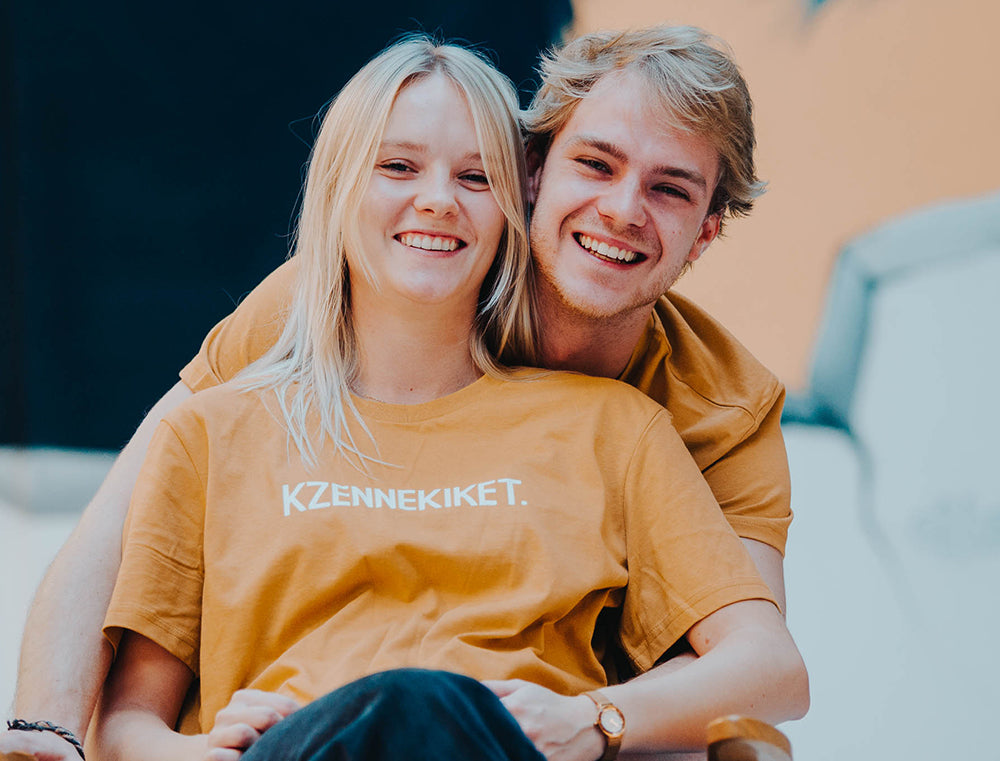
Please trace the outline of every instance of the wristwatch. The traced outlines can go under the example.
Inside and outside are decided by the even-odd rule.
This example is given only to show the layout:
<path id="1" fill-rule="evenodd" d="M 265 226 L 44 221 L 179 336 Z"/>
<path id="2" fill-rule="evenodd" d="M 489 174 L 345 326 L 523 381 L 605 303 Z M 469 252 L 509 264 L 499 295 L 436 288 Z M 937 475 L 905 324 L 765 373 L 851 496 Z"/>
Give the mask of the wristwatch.
<path id="1" fill-rule="evenodd" d="M 594 702 L 598 709 L 598 714 L 594 725 L 604 736 L 606 740 L 606 747 L 600 761 L 613 761 L 617 756 L 620 749 L 625 728 L 625 718 L 621 710 L 610 701 L 598 689 L 583 693 Z"/>

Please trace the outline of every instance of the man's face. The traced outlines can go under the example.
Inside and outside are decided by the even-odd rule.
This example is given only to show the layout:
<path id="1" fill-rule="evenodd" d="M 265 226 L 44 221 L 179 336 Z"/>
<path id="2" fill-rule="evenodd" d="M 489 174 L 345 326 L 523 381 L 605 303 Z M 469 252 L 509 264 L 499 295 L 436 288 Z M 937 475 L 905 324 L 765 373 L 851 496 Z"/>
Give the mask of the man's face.
<path id="1" fill-rule="evenodd" d="M 535 205 L 531 225 L 531 247 L 541 275 L 541 291 L 574 312 L 591 318 L 609 318 L 648 309 L 676 280 L 686 263 L 695 261 L 719 231 L 719 214 L 707 214 L 720 169 L 717 151 L 706 138 L 670 128 L 648 91 L 650 85 L 638 74 L 626 71 L 608 75 L 599 80 L 552 142 L 543 166 L 531 177 Z"/>

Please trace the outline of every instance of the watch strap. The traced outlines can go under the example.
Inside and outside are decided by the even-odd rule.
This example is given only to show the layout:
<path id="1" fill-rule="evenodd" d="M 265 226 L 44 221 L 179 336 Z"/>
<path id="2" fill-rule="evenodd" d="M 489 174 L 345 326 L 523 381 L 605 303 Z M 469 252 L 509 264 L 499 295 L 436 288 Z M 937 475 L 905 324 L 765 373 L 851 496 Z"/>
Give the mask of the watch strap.
<path id="1" fill-rule="evenodd" d="M 599 761 L 614 761 L 620 749 L 624 732 L 625 721 L 624 716 L 620 709 L 616 706 L 602 693 L 598 690 L 593 690 L 583 693 L 594 703 L 598 710 L 598 715 L 594 725 L 606 739 L 606 745 L 605 750 Z M 602 717 L 605 711 L 610 711 L 616 713 L 621 723 L 621 729 L 616 732 L 609 731 L 602 723 Z"/>

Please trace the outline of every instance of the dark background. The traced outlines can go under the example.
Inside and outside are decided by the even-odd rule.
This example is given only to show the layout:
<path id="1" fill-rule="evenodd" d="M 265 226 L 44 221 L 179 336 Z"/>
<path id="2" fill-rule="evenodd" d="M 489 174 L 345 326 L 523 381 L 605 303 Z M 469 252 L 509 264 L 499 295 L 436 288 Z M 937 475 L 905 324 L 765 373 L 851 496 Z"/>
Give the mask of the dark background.
<path id="1" fill-rule="evenodd" d="M 303 170 L 316 125 L 313 117 L 361 65 L 401 32 L 421 30 L 481 45 L 522 90 L 522 101 L 533 90 L 537 51 L 556 40 L 571 18 L 570 0 L 515 0 L 478 6 L 463 2 L 282 2 L 256 6 L 222 3 L 198 5 L 14 0 L 0 5 L 0 352 L 0 443 L 120 448 L 151 404 L 172 385 L 210 327 L 285 257 Z"/>

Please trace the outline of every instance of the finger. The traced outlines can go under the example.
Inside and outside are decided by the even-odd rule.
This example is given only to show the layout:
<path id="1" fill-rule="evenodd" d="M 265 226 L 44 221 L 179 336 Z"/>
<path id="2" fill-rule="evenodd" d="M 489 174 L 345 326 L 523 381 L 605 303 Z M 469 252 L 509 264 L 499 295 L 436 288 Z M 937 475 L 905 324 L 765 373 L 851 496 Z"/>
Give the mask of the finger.
<path id="1" fill-rule="evenodd" d="M 208 751 L 204 757 L 205 761 L 238 761 L 243 754 L 242 750 L 215 748 Z"/>
<path id="2" fill-rule="evenodd" d="M 232 704 L 217 712 L 215 726 L 222 726 L 242 724 L 248 725 L 261 732 L 273 726 L 285 717 L 282 713 L 269 706 L 256 706 L 236 705 Z"/>
<path id="3" fill-rule="evenodd" d="M 208 734 L 208 748 L 224 748 L 244 750 L 260 739 L 261 733 L 247 724 L 234 724 L 215 728 Z"/>
<path id="4" fill-rule="evenodd" d="M 243 689 L 235 692 L 230 702 L 250 705 L 271 707 L 286 717 L 300 707 L 298 703 L 290 697 L 277 693 L 251 689 Z"/>

